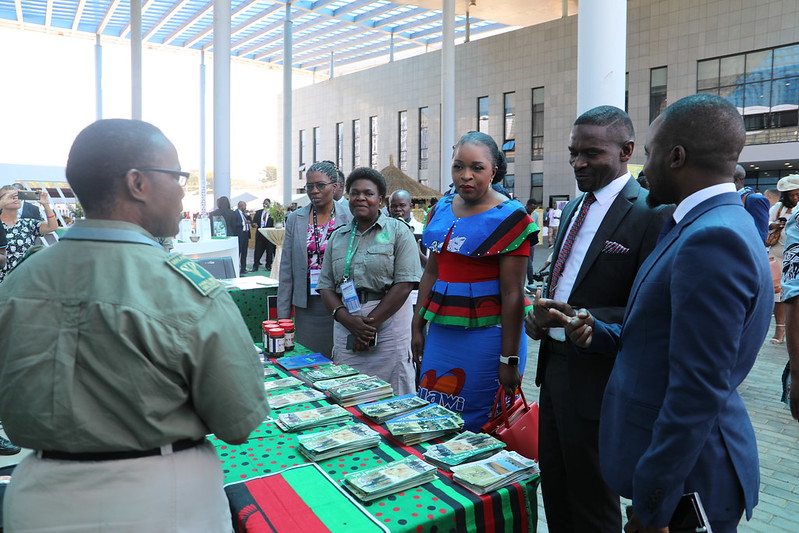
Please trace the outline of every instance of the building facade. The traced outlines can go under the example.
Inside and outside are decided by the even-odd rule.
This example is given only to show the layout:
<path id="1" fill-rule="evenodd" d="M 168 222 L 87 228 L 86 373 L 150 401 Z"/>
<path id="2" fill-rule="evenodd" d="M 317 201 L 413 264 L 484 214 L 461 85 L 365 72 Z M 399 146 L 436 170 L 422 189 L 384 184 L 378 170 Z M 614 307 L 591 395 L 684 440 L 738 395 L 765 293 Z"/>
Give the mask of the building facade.
<path id="1" fill-rule="evenodd" d="M 794 0 L 631 0 L 628 5 L 626 107 L 636 126 L 637 145 L 631 165 L 643 165 L 647 125 L 671 102 L 695 92 L 712 92 L 730 98 L 745 117 L 748 141 L 740 160 L 747 170 L 747 182 L 764 190 L 799 166 L 799 4 Z M 568 135 L 576 115 L 577 15 L 455 46 L 456 139 L 470 129 L 490 134 L 508 155 L 509 167 L 505 185 L 521 201 L 531 197 L 546 203 L 575 197 L 576 189 L 568 159 Z M 447 190 L 450 176 L 440 177 L 441 53 L 437 51 L 320 82 L 293 92 L 294 164 L 294 190 L 304 186 L 304 171 L 314 160 L 327 159 L 338 162 L 345 175 L 356 166 L 386 167 L 390 159 L 408 175 L 437 190 Z M 452 150 L 442 151 L 448 159 Z"/>

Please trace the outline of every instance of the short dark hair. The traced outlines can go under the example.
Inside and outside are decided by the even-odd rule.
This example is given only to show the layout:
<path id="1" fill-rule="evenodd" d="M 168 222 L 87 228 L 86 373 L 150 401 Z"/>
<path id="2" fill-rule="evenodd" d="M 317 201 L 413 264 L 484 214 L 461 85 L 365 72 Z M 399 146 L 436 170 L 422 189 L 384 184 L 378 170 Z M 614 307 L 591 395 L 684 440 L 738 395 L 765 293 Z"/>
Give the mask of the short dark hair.
<path id="1" fill-rule="evenodd" d="M 66 167 L 66 177 L 73 191 L 87 212 L 103 212 L 112 209 L 122 183 L 119 179 L 130 169 L 152 166 L 152 156 L 171 144 L 161 130 L 149 123 L 140 120 L 118 119 L 106 119 L 96 121 L 82 130 L 75 139 L 70 150 Z"/>
<path id="2" fill-rule="evenodd" d="M 732 176 L 740 154 L 745 142 L 746 135 L 743 119 L 733 104 L 720 96 L 709 94 L 694 94 L 683 98 L 667 107 L 660 116 L 659 142 L 669 149 L 679 145 L 685 147 L 688 162 L 699 168 L 710 172 Z"/>
<path id="3" fill-rule="evenodd" d="M 580 115 L 574 122 L 573 126 L 584 125 L 589 125 L 605 127 L 616 134 L 619 144 L 623 144 L 629 141 L 633 141 L 635 137 L 634 127 L 630 117 L 625 111 L 614 106 L 606 105 L 602 105 L 588 110 Z"/>
<path id="4" fill-rule="evenodd" d="M 225 196 L 221 196 L 221 197 L 217 199 L 216 204 L 219 209 L 228 210 L 231 208 L 230 200 Z"/>
<path id="5" fill-rule="evenodd" d="M 387 192 L 387 185 L 384 177 L 380 172 L 375 169 L 367 167 L 358 167 L 353 170 L 346 179 L 345 189 L 349 193 L 352 183 L 357 180 L 365 179 L 373 182 L 377 188 L 380 195 L 385 197 Z"/>
<path id="6" fill-rule="evenodd" d="M 332 161 L 324 160 L 312 164 L 308 170 L 306 175 L 312 172 L 319 172 L 326 175 L 333 183 L 337 183 L 343 180 L 343 173 L 340 181 L 339 176 L 339 172 L 337 166 Z"/>
<path id="7" fill-rule="evenodd" d="M 477 144 L 487 147 L 492 158 L 492 162 L 496 170 L 492 183 L 493 184 L 501 183 L 507 172 L 507 161 L 505 155 L 498 147 L 494 139 L 485 133 L 474 131 L 470 131 L 461 137 L 452 149 L 457 150 L 462 144 Z"/>

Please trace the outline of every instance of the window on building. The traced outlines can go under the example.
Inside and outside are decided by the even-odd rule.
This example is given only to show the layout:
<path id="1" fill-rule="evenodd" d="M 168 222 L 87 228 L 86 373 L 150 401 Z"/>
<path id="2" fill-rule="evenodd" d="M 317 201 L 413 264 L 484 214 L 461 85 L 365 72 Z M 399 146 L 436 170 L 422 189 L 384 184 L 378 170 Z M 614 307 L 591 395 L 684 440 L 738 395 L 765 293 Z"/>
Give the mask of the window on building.
<path id="1" fill-rule="evenodd" d="M 507 160 L 510 162 L 514 161 L 515 155 L 515 133 L 514 122 L 515 118 L 513 102 L 515 92 L 510 92 L 503 95 L 504 107 L 504 121 L 503 128 L 504 132 L 502 149 L 505 153 Z"/>
<path id="2" fill-rule="evenodd" d="M 650 85 L 649 120 L 650 124 L 659 114 L 663 112 L 667 106 L 667 92 L 668 70 L 666 66 L 650 69 Z"/>
<path id="3" fill-rule="evenodd" d="M 478 97 L 477 102 L 477 131 L 488 134 L 489 118 L 489 99 L 487 95 L 482 97 Z"/>
<path id="4" fill-rule="evenodd" d="M 369 164 L 371 168 L 377 169 L 378 161 L 378 127 L 377 116 L 373 116 L 369 118 L 369 145 L 370 149 L 369 160 Z"/>
<path id="5" fill-rule="evenodd" d="M 541 87 L 532 89 L 532 123 L 531 160 L 543 160 L 544 156 L 544 88 Z"/>
<path id="6" fill-rule="evenodd" d="M 352 126 L 353 142 L 352 146 L 353 168 L 359 167 L 361 166 L 360 143 L 360 120 L 355 118 L 352 122 Z"/>
<path id="7" fill-rule="evenodd" d="M 543 173 L 539 172 L 531 173 L 531 177 L 530 198 L 534 199 L 540 203 L 543 199 Z"/>
<path id="8" fill-rule="evenodd" d="M 419 169 L 423 170 L 428 168 L 429 160 L 428 148 L 429 148 L 429 107 L 420 107 L 419 112 Z"/>
<path id="9" fill-rule="evenodd" d="M 510 193 L 515 195 L 515 174 L 506 174 L 503 179 L 503 183 L 502 184 L 505 189 Z"/>
<path id="10" fill-rule="evenodd" d="M 799 141 L 799 47 L 799 43 L 787 46 L 704 60 L 697 62 L 697 92 L 717 94 L 731 101 L 743 116 L 747 134 L 746 144 L 758 144 Z"/>
<path id="11" fill-rule="evenodd" d="M 407 115 L 407 111 L 399 111 L 398 118 L 398 141 L 399 139 L 398 147 L 399 161 L 398 166 L 400 170 L 407 171 L 408 166 L 407 155 L 408 157 L 407 142 L 408 138 Z"/>
<path id="12" fill-rule="evenodd" d="M 342 122 L 336 123 L 336 163 L 338 168 L 341 169 L 343 168 L 344 158 L 343 154 L 344 150 L 344 126 Z"/>
<path id="13" fill-rule="evenodd" d="M 319 157 L 321 153 L 321 149 L 320 145 L 321 141 L 320 136 L 320 127 L 314 127 L 312 132 L 313 136 L 313 162 L 319 161 Z"/>
<path id="14" fill-rule="evenodd" d="M 299 130 L 298 148 L 299 150 L 299 176 L 301 180 L 303 178 L 303 174 L 305 170 L 306 164 L 306 130 Z"/>

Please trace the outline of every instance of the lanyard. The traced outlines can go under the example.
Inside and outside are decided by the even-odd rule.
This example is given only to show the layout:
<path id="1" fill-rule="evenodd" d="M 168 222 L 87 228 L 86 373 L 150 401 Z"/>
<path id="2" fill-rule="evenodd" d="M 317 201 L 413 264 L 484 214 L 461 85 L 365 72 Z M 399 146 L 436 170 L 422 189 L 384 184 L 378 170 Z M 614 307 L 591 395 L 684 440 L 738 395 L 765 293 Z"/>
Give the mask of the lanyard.
<path id="1" fill-rule="evenodd" d="M 345 282 L 349 280 L 351 263 L 354 256 L 357 250 L 357 245 L 353 246 L 354 244 L 356 233 L 357 223 L 354 219 L 352 223 L 351 235 L 349 241 L 345 258 L 344 267 L 344 276 L 342 281 Z M 360 237 L 358 240 L 358 245 L 360 242 Z"/>
<path id="2" fill-rule="evenodd" d="M 335 215 L 335 204 L 334 202 L 331 212 L 330 219 L 326 228 L 325 229 L 325 238 L 320 242 L 318 234 L 318 229 L 317 212 L 314 206 L 313 210 L 313 236 L 316 248 L 316 251 L 318 259 L 317 264 L 320 269 L 323 261 L 323 253 L 321 247 L 321 243 L 327 242 L 327 231 L 332 222 L 334 225 Z"/>

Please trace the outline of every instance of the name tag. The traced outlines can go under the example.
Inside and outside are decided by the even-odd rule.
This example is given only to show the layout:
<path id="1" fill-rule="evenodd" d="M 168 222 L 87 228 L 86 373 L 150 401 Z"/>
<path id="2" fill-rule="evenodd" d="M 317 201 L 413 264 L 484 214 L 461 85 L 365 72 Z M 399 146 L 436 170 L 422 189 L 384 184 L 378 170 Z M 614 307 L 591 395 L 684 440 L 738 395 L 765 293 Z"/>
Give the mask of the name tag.
<path id="1" fill-rule="evenodd" d="M 354 313 L 361 310 L 361 306 L 355 287 L 353 280 L 347 280 L 340 285 L 340 288 L 342 296 L 342 300 L 349 313 Z"/>
<path id="2" fill-rule="evenodd" d="M 318 282 L 320 278 L 321 270 L 317 268 L 313 268 L 309 270 L 309 279 L 310 287 L 309 294 L 312 295 L 321 295 L 317 290 Z"/>

